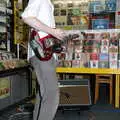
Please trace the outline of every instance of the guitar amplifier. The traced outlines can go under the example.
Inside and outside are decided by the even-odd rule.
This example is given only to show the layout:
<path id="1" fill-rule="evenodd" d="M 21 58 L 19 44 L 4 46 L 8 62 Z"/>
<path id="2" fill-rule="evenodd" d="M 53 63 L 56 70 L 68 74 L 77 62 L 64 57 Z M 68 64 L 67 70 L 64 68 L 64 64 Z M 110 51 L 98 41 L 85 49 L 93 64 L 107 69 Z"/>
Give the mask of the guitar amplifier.
<path id="1" fill-rule="evenodd" d="M 72 79 L 74 80 L 59 80 L 60 96 L 60 101 L 59 106 L 79 106 L 77 105 L 83 106 L 87 106 L 91 105 L 91 97 L 90 86 L 89 81 L 88 79 L 76 80 Z"/>

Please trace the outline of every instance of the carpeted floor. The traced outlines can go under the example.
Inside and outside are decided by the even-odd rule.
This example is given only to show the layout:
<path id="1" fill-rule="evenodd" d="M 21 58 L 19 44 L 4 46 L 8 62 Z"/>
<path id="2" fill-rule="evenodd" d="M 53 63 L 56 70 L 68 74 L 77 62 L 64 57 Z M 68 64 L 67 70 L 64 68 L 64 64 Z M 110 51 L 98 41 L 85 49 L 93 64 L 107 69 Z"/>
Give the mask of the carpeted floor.
<path id="1" fill-rule="evenodd" d="M 111 105 L 107 104 L 101 104 L 99 105 L 94 105 L 88 110 L 82 111 L 79 113 L 76 111 L 64 111 L 64 113 L 61 111 L 59 111 L 57 112 L 55 120 L 120 120 L 120 109 L 114 109 Z"/>
<path id="2" fill-rule="evenodd" d="M 107 104 L 109 103 L 108 100 L 107 94 L 104 92 L 106 91 L 103 85 L 102 91 L 100 93 L 102 97 L 100 97 L 98 102 L 97 103 L 97 104 L 90 106 L 89 109 L 84 109 L 83 111 L 83 107 L 77 107 L 77 110 L 72 107 L 69 108 L 71 109 L 61 109 L 59 108 L 57 112 L 54 120 L 120 120 L 120 109 L 115 109 L 113 105 Z M 19 114 L 19 112 L 16 112 L 16 105 L 12 107 L 10 107 L 8 108 L 3 111 L 0 111 L 0 120 L 32 120 L 32 118 L 31 114 L 29 115 L 26 113 L 25 112 L 23 116 L 23 114 Z M 11 118 L 9 118 L 15 114 L 17 113 L 17 115 L 15 117 Z M 27 108 L 26 110 L 24 110 L 22 111 L 28 112 Z"/>
<path id="3" fill-rule="evenodd" d="M 114 109 L 111 105 L 107 104 L 98 104 L 91 106 L 90 109 L 86 110 L 82 111 L 84 110 L 77 110 L 77 112 L 74 108 L 73 110 L 71 109 L 63 110 L 59 109 L 57 112 L 54 120 L 120 120 L 120 109 Z M 25 113 L 24 115 L 19 115 L 19 114 L 15 117 L 12 119 L 10 119 L 10 115 L 11 116 L 16 113 L 16 108 L 8 108 L 10 109 L 6 109 L 5 111 L 0 112 L 0 120 L 32 120 L 32 117 L 29 115 Z M 28 116 L 30 117 L 25 117 Z"/>

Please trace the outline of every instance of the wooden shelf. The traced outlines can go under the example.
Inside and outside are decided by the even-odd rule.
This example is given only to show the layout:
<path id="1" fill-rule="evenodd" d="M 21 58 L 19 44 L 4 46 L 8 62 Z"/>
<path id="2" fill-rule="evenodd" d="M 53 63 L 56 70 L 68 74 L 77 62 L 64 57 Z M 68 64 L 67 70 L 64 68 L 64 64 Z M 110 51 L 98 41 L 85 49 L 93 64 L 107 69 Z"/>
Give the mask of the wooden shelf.
<path id="1" fill-rule="evenodd" d="M 58 67 L 57 69 L 56 67 L 56 72 L 59 73 L 82 73 L 95 74 L 120 74 L 120 69 L 116 69 L 104 68 L 68 68 Z"/>

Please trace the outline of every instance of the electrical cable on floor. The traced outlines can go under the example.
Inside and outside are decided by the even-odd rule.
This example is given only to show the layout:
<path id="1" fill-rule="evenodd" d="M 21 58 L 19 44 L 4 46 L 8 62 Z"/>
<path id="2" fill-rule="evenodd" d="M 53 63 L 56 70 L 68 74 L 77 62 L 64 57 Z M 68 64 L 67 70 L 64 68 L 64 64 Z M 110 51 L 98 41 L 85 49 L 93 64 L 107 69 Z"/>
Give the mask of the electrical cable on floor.
<path id="1" fill-rule="evenodd" d="M 16 113 L 10 116 L 8 120 L 30 120 L 31 117 L 31 120 L 32 120 L 32 113 L 30 112 L 22 112 L 20 113 Z"/>

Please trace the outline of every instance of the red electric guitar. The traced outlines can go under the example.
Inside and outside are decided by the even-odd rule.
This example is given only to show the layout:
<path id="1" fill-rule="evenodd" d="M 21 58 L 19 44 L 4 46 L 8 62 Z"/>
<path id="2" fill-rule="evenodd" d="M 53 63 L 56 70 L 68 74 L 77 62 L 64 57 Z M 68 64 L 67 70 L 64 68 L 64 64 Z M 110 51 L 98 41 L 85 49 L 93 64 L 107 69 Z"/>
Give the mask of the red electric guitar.
<path id="1" fill-rule="evenodd" d="M 54 52 L 55 53 L 59 53 L 63 50 L 64 46 L 63 48 L 65 42 L 67 41 L 65 40 L 71 40 L 79 37 L 79 35 L 77 34 L 72 34 L 74 35 L 69 34 L 69 35 L 64 37 L 63 41 L 60 40 L 51 35 L 48 35 L 42 38 L 41 39 L 37 31 L 33 30 L 32 29 L 30 36 L 30 45 L 34 52 L 37 57 L 42 61 L 46 61 L 50 59 L 51 59 L 51 58 Z"/>

